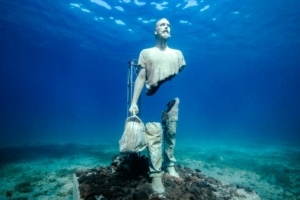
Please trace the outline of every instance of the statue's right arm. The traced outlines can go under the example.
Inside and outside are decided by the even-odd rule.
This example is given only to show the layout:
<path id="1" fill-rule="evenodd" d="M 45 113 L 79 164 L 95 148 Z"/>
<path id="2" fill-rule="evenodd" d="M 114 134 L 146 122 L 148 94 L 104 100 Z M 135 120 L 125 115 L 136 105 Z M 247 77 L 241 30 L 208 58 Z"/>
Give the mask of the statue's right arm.
<path id="1" fill-rule="evenodd" d="M 146 72 L 145 68 L 142 67 L 140 70 L 135 82 L 133 97 L 131 103 L 131 105 L 129 111 L 133 114 L 137 114 L 139 110 L 137 104 L 137 102 L 139 98 L 145 83 L 146 79 Z"/>

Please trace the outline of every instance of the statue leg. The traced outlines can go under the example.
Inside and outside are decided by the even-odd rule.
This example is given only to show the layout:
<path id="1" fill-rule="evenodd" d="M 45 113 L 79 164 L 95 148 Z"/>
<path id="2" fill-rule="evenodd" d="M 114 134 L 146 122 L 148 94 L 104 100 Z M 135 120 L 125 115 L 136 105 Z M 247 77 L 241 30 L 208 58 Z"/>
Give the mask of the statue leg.
<path id="1" fill-rule="evenodd" d="M 146 124 L 146 132 L 148 144 L 148 151 L 150 160 L 149 161 L 149 165 L 150 177 L 152 178 L 152 182 L 151 187 L 152 185 L 152 191 L 155 193 L 162 193 L 165 191 L 164 187 L 162 183 L 162 169 L 161 171 L 162 163 L 162 128 L 160 123 L 156 122 L 150 122 Z"/>
<path id="2" fill-rule="evenodd" d="M 178 177 L 179 177 L 178 173 L 176 172 L 174 167 L 176 160 L 174 154 L 175 145 L 176 141 L 176 130 L 178 118 L 178 114 L 179 108 L 178 110 L 179 102 L 179 98 L 175 98 L 174 100 L 170 101 L 167 105 L 167 110 L 163 112 L 162 119 L 162 123 L 164 126 L 164 166 L 171 176 Z"/>

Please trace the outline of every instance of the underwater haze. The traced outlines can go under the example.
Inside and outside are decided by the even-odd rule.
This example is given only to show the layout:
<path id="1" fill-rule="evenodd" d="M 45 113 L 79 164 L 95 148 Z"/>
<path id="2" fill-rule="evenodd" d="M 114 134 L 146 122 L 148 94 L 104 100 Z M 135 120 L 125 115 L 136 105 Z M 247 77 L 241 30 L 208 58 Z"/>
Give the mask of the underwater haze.
<path id="1" fill-rule="evenodd" d="M 300 65 L 300 2 L 291 0 L 259 1 L 210 0 L 160 1 L 122 0 L 117 1 L 87 0 L 42 1 L 28 0 L 7 1 L 1 0 L 0 27 L 1 68 L 0 74 L 1 100 L 0 109 L 1 145 L 7 145 L 58 142 L 87 142 L 118 141 L 122 133 L 127 113 L 127 72 L 129 60 L 138 58 L 140 50 L 155 45 L 154 30 L 155 21 L 163 17 L 168 18 L 171 24 L 170 47 L 179 49 L 183 52 L 187 65 L 183 72 L 166 84 L 152 98 L 142 94 L 141 116 L 144 121 L 160 121 L 160 114 L 168 101 L 177 96 L 181 100 L 178 130 L 178 138 L 187 139 L 194 141 L 205 139 L 300 145 L 300 94 L 299 89 Z"/>
<path id="2" fill-rule="evenodd" d="M 123 132 L 128 111 L 127 98 L 128 61 L 137 59 L 141 50 L 155 45 L 154 27 L 157 20 L 164 17 L 170 21 L 172 37 L 168 41 L 169 47 L 181 50 L 187 64 L 183 71 L 170 81 L 163 84 L 155 95 L 148 97 L 143 90 L 141 97 L 140 116 L 143 122 L 160 122 L 162 110 L 166 109 L 167 102 L 178 96 L 180 100 L 180 108 L 175 152 L 177 164 L 199 169 L 204 174 L 237 187 L 255 191 L 264 200 L 300 200 L 300 11 L 300 0 L 172 0 L 167 1 L 123 0 L 0 0 L 0 163 L 0 186 L 0 199 L 55 199 L 59 200 L 72 199 L 72 175 L 77 169 L 98 167 L 109 164 L 113 156 L 119 153 L 118 142 Z"/>

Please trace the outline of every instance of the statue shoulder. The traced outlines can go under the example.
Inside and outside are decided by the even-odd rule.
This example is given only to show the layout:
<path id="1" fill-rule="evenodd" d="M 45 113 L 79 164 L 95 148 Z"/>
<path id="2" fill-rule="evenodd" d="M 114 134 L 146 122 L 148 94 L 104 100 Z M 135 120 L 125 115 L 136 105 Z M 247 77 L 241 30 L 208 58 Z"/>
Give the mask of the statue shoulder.
<path id="1" fill-rule="evenodd" d="M 178 54 L 182 54 L 181 50 L 177 49 L 169 48 L 169 50 L 174 52 Z"/>
<path id="2" fill-rule="evenodd" d="M 147 53 L 151 52 L 155 50 L 152 46 L 151 48 L 146 48 L 141 50 L 141 53 Z"/>

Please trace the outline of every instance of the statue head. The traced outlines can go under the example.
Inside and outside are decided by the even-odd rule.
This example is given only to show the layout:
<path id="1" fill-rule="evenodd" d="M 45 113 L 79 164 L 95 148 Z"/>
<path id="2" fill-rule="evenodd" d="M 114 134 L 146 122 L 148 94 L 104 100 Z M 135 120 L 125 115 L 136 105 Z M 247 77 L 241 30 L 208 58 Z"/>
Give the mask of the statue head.
<path id="1" fill-rule="evenodd" d="M 169 21 L 165 18 L 163 18 L 159 20 L 156 23 L 156 24 L 154 32 L 156 39 L 162 39 L 166 40 L 171 37 L 170 32 L 171 32 L 170 25 Z"/>

